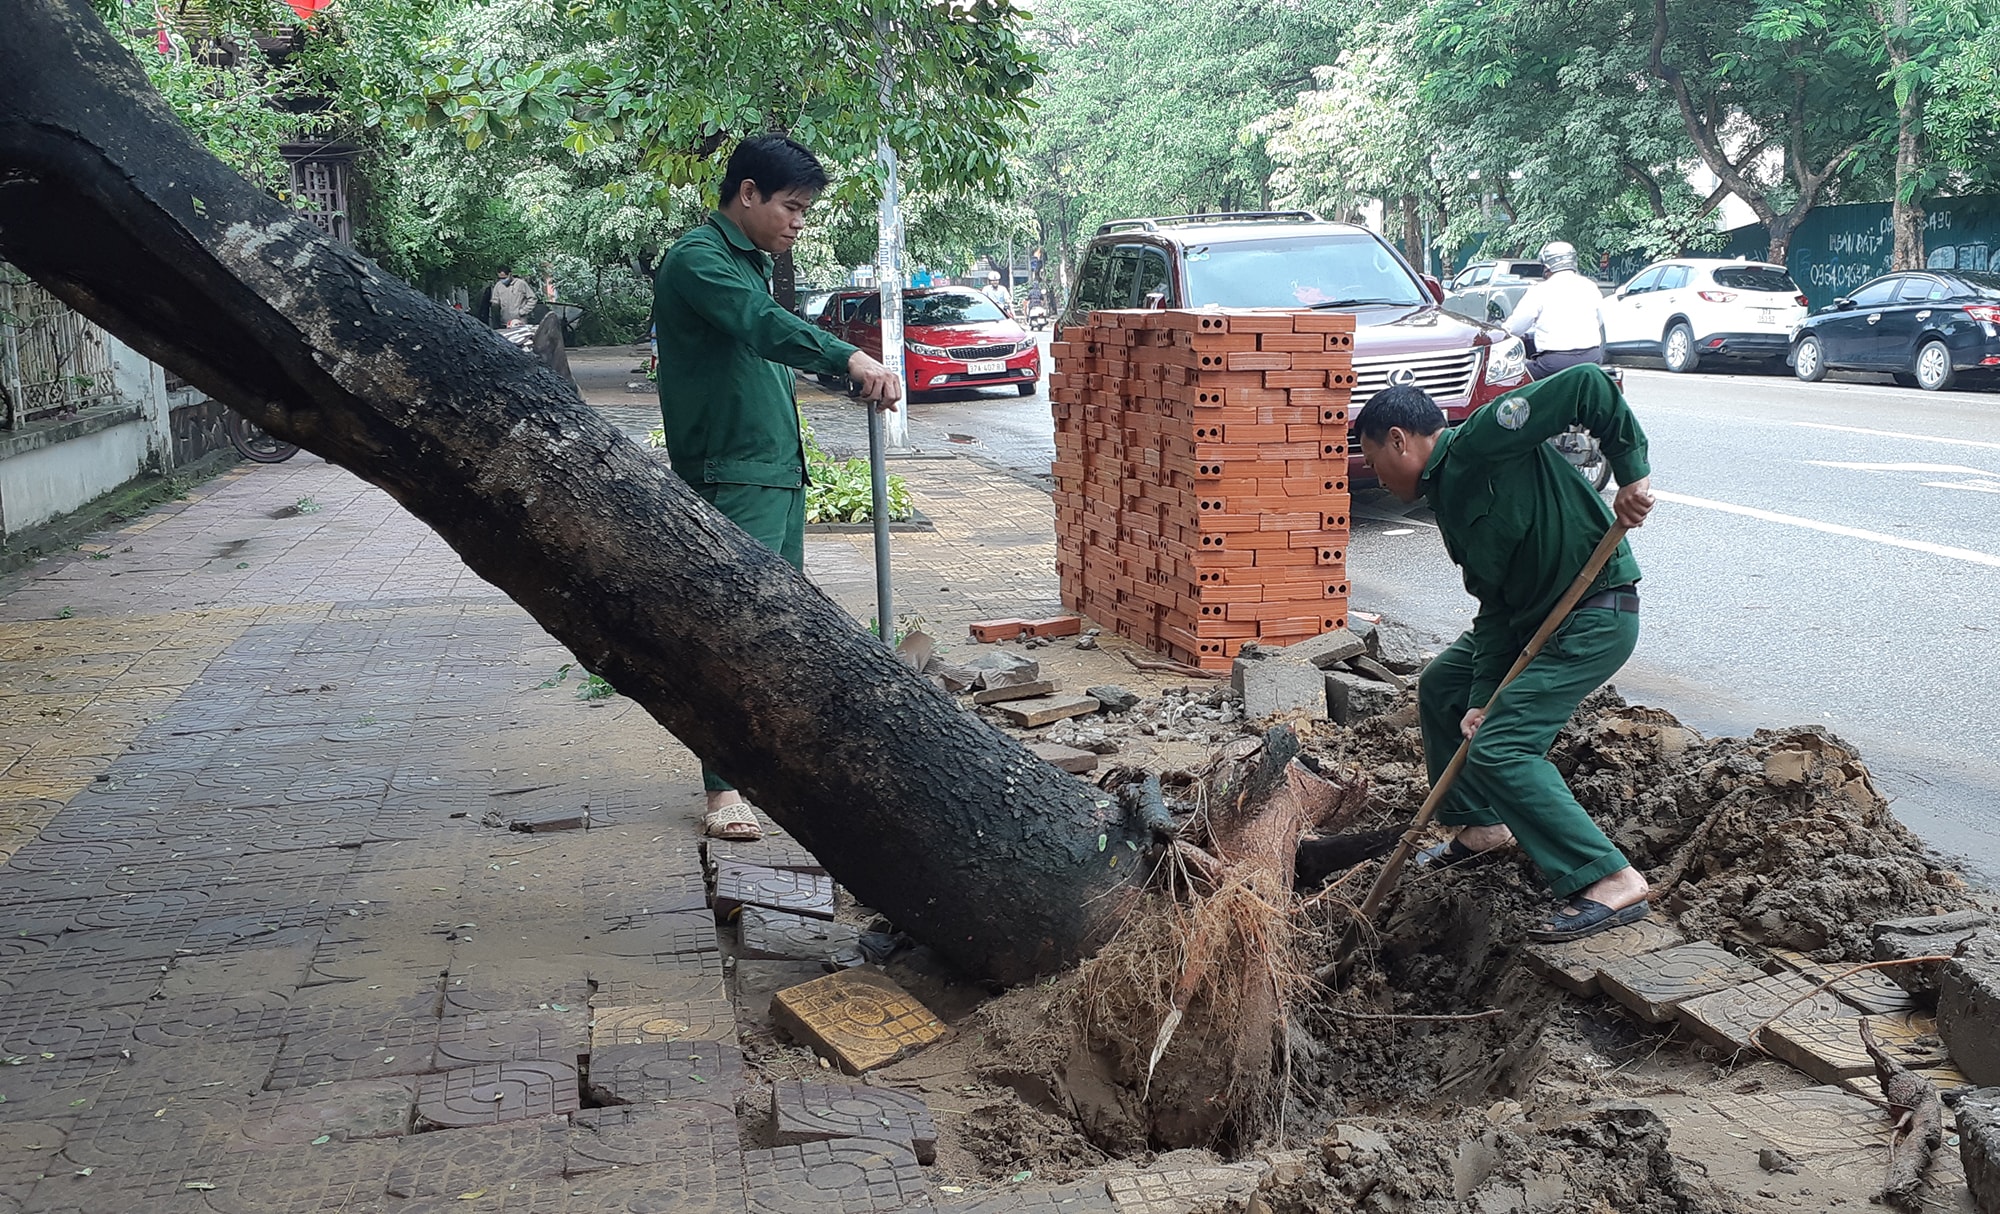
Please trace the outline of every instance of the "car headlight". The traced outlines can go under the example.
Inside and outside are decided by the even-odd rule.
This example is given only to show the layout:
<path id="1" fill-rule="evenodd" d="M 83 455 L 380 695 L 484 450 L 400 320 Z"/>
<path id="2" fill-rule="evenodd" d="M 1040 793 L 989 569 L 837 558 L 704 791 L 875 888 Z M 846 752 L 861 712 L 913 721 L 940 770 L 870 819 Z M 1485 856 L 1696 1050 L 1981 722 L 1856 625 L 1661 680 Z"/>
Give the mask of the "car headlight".
<path id="1" fill-rule="evenodd" d="M 1518 378 L 1525 373 L 1527 359 L 1524 342 L 1520 338 L 1510 336 L 1504 341 L 1489 347 L 1485 378 L 1487 384 L 1498 384 Z"/>
<path id="2" fill-rule="evenodd" d="M 1017 343 L 1015 350 L 1015 354 L 1026 353 L 1036 349 L 1038 344 L 1035 338 L 1029 337 Z"/>
<path id="3" fill-rule="evenodd" d="M 907 350 L 933 358 L 947 358 L 952 357 L 946 349 L 912 341 L 906 343 Z"/>

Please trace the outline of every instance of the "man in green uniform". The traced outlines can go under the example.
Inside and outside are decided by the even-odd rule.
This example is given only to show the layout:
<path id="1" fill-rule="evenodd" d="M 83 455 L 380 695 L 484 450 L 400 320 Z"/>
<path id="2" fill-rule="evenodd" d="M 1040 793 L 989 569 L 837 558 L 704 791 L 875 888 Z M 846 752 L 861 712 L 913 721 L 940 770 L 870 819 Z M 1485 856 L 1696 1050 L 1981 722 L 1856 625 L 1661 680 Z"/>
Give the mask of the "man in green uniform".
<path id="1" fill-rule="evenodd" d="M 1581 808 L 1545 754 L 1582 699 L 1619 670 L 1637 644 L 1639 568 L 1628 546 L 1622 542 L 1565 622 L 1518 678 L 1496 697 L 1499 683 L 1614 521 L 1637 528 L 1652 508 L 1646 438 L 1619 391 L 1600 367 L 1586 363 L 1558 373 L 1481 408 L 1453 429 L 1428 395 L 1415 387 L 1394 387 L 1375 394 L 1354 422 L 1363 453 L 1384 487 L 1404 501 L 1429 500 L 1446 548 L 1479 606 L 1472 628 L 1423 669 L 1418 700 L 1427 764 L 1435 782 L 1464 738 L 1471 741 L 1466 765 L 1436 815 L 1441 823 L 1459 828 L 1451 842 L 1426 853 L 1433 863 L 1456 863 L 1518 842 L 1562 902 L 1530 938 L 1547 941 L 1578 939 L 1646 916 L 1648 884 Z M 1610 507 L 1546 440 L 1580 423 L 1596 436 L 1621 487 Z"/>
<path id="2" fill-rule="evenodd" d="M 668 452 L 674 470 L 693 490 L 754 538 L 802 570 L 806 471 L 791 368 L 852 378 L 874 407 L 893 408 L 902 386 L 879 362 L 782 308 L 770 294 L 771 255 L 791 249 L 827 176 L 810 150 L 773 134 L 746 139 L 735 148 L 727 164 L 718 209 L 671 248 L 657 273 L 654 308 L 658 347 L 658 385 Z M 708 834 L 726 839 L 755 839 L 761 834 L 750 808 L 723 775 L 704 767 Z"/>

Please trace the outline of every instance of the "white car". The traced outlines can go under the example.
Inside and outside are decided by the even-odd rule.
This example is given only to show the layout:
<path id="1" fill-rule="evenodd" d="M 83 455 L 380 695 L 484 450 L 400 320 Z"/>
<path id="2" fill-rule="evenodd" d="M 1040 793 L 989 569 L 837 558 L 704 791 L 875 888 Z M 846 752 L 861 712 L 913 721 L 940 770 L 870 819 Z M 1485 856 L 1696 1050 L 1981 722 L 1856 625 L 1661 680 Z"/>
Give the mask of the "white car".
<path id="1" fill-rule="evenodd" d="M 1742 260 L 1682 258 L 1652 263 L 1601 303 L 1606 355 L 1643 355 L 1659 357 L 1671 372 L 1692 372 L 1707 358 L 1754 359 L 1776 370 L 1785 368 L 1792 330 L 1807 315 L 1807 300 L 1782 266 Z"/>

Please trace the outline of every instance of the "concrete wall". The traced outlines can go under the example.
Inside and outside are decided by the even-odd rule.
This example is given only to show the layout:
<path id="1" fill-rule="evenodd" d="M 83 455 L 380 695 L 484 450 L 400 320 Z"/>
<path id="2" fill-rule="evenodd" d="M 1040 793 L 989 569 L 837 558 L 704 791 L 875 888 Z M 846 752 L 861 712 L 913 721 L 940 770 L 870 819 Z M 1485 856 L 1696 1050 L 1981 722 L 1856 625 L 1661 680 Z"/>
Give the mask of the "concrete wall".
<path id="1" fill-rule="evenodd" d="M 14 430 L 0 430 L 0 542 L 77 510 L 142 476 L 163 474 L 192 464 L 229 445 L 220 425 L 220 407 L 193 388 L 168 389 L 163 370 L 108 334 L 106 340 L 116 398 L 66 417 L 31 423 Z"/>

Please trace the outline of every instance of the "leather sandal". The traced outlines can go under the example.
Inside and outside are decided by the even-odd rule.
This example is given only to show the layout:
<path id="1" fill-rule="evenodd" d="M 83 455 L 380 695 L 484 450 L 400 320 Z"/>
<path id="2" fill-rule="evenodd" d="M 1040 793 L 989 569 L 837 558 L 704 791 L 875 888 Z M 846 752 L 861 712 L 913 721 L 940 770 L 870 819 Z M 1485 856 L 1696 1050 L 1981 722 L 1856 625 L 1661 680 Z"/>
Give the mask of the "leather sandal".
<path id="1" fill-rule="evenodd" d="M 1649 901 L 1643 900 L 1626 907 L 1615 909 L 1590 899 L 1578 896 L 1553 911 L 1543 925 L 1526 933 L 1531 941 L 1541 943 L 1557 943 L 1578 940 L 1615 928 L 1637 922 L 1649 914 Z"/>

